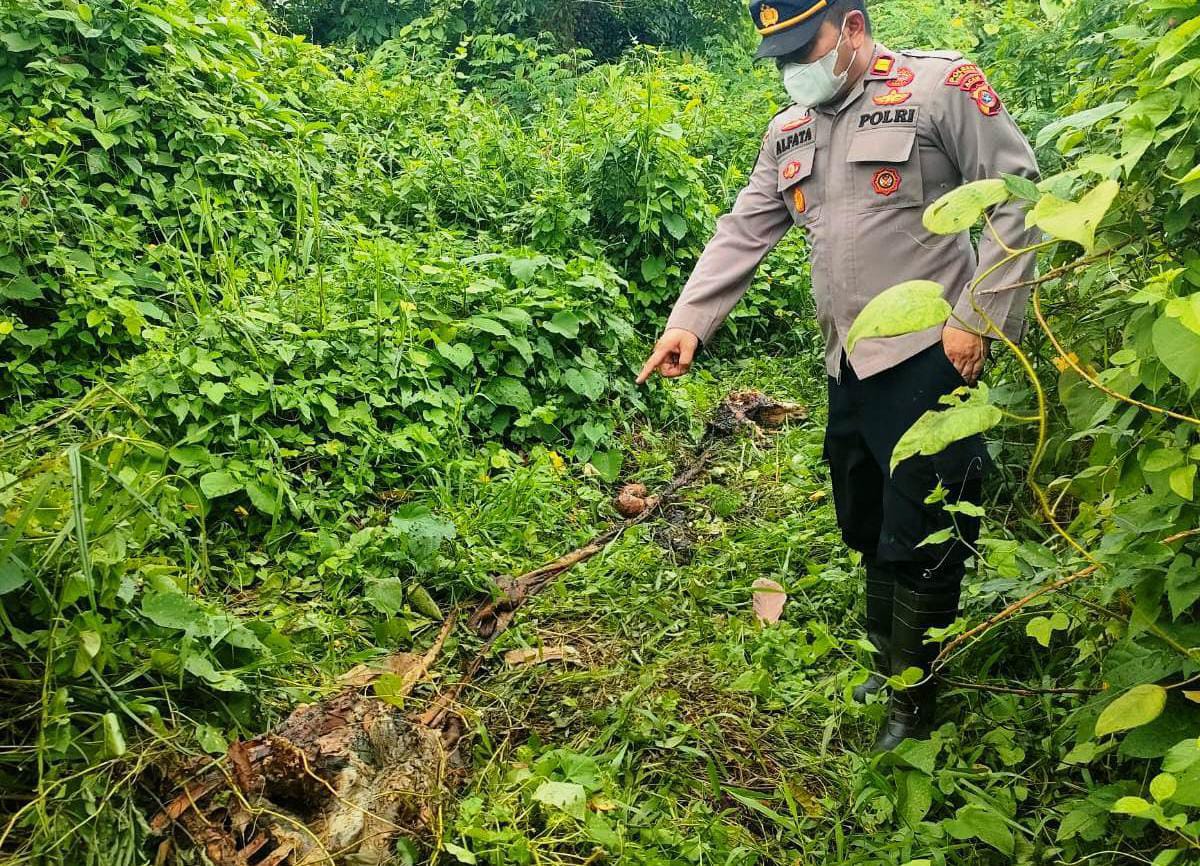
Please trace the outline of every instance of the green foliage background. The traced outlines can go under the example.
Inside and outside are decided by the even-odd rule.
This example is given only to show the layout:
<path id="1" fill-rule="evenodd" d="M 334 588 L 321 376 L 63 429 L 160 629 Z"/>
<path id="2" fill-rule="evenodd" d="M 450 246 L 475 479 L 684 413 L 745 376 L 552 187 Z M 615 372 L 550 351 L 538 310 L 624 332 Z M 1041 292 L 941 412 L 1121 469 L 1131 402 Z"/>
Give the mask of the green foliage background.
<path id="1" fill-rule="evenodd" d="M 0 676 L 3 682 L 0 849 L 16 863 L 146 862 L 156 767 L 260 731 L 348 664 L 386 649 L 423 644 L 442 610 L 492 589 L 492 576 L 538 563 L 605 517 L 609 482 L 681 453 L 709 396 L 701 389 L 633 388 L 630 379 L 719 215 L 747 177 L 764 125 L 783 99 L 773 70 L 751 67 L 740 3 L 517 4 L 301 3 L 262 8 L 250 0 L 0 0 L 0 460 Z M 1072 579 L 971 644 L 966 667 L 999 687 L 958 694 L 967 721 L 898 758 L 847 765 L 828 797 L 836 822 L 797 806 L 792 790 L 732 786 L 729 796 L 766 823 L 756 836 L 727 813 L 696 805 L 681 836 L 675 806 L 693 780 L 671 777 L 633 786 L 633 757 L 696 737 L 670 695 L 613 718 L 588 749 L 525 743 L 511 774 L 487 771 L 446 832 L 447 850 L 501 864 L 523 849 L 578 862 L 597 844 L 635 863 L 782 862 L 797 851 L 821 863 L 1036 863 L 1132 856 L 1159 866 L 1198 862 L 1200 782 L 1195 476 L 1200 454 L 1194 394 L 1200 389 L 1200 258 L 1194 226 L 1199 192 L 1200 4 L 1180 0 L 969 3 L 910 0 L 873 5 L 879 35 L 892 46 L 957 48 L 977 58 L 1037 146 L 1047 179 L 1031 198 L 1076 200 L 1104 179 L 1122 186 L 1089 252 L 1062 238 L 1043 249 L 1042 328 L 993 374 L 987 398 L 1009 418 L 994 434 L 1006 485 L 992 502 L 968 612 L 975 623 L 1056 579 Z M 815 618 L 772 634 L 699 630 L 731 693 L 765 715 L 814 703 L 817 729 L 841 719 L 856 646 L 852 622 L 834 634 Z M 736 377 L 739 356 L 784 358 L 753 384 L 818 383 L 820 365 L 802 242 L 789 238 L 768 262 L 713 353 Z M 600 823 L 523 819 L 546 780 L 633 800 L 620 843 Z M 814 610 L 845 609 L 860 597 L 851 562 L 830 566 Z M 782 512 L 765 540 L 813 532 L 822 551 L 837 546 Z M 708 490 L 717 512 L 732 514 L 739 493 Z M 798 466 L 816 465 L 819 448 L 796 442 Z M 698 617 L 727 608 L 699 594 Z"/>

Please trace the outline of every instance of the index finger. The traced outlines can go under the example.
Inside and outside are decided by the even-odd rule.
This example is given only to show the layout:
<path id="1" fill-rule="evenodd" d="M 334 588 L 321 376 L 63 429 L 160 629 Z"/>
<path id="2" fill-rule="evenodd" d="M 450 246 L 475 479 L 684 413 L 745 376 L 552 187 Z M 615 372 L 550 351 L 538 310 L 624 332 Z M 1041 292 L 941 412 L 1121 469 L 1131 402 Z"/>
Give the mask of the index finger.
<path id="1" fill-rule="evenodd" d="M 665 347 L 656 347 L 639 374 L 636 380 L 637 385 L 643 384 L 668 355 L 671 350 Z"/>

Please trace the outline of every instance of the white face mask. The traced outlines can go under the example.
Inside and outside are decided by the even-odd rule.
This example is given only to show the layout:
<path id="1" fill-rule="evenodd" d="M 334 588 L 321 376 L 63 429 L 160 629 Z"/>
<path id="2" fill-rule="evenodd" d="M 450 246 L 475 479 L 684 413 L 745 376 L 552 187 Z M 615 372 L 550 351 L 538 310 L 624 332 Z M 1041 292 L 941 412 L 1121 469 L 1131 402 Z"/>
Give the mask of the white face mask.
<path id="1" fill-rule="evenodd" d="M 791 63 L 785 65 L 781 73 L 785 89 L 792 100 L 802 107 L 807 108 L 823 104 L 833 98 L 846 83 L 850 69 L 857 55 L 857 48 L 844 71 L 839 74 L 835 73 L 838 58 L 838 54 L 844 33 L 844 20 L 843 27 L 839 34 L 838 42 L 832 51 L 815 61 L 807 64 Z"/>

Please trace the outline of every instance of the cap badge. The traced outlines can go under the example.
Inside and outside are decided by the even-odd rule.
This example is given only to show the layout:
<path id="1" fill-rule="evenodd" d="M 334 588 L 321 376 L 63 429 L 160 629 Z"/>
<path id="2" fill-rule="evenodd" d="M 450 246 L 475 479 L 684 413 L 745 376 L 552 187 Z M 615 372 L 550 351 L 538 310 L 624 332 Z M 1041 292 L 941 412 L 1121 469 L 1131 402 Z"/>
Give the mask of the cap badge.
<path id="1" fill-rule="evenodd" d="M 763 5 L 760 10 L 759 15 L 760 25 L 765 28 L 775 25 L 779 20 L 779 11 L 774 7 L 767 5 Z"/>

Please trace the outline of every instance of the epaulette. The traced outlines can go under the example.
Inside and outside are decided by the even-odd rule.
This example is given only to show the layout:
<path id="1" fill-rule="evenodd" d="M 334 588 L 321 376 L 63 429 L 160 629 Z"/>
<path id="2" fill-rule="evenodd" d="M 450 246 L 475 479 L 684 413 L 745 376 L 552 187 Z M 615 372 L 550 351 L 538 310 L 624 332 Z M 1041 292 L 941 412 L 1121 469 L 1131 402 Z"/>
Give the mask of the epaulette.
<path id="1" fill-rule="evenodd" d="M 940 59 L 950 61 L 964 59 L 964 55 L 960 52 L 954 51 L 934 51 L 912 50 L 904 50 L 902 53 L 908 56 L 924 58 Z"/>

